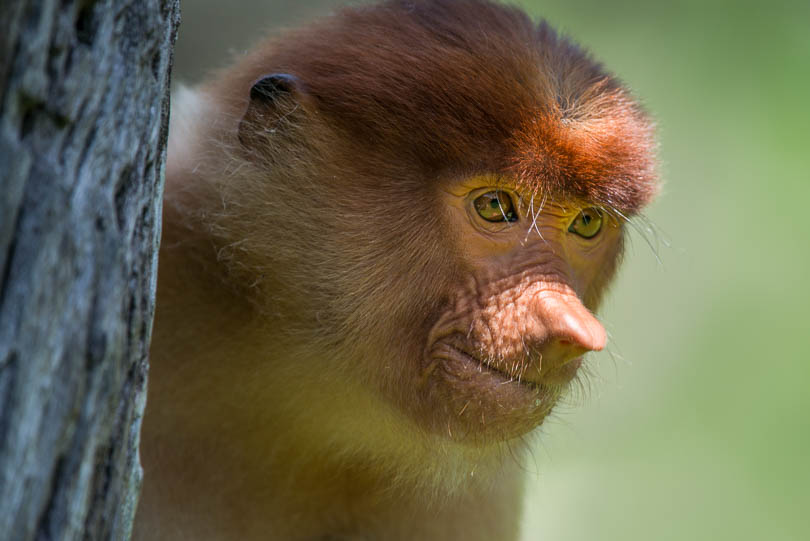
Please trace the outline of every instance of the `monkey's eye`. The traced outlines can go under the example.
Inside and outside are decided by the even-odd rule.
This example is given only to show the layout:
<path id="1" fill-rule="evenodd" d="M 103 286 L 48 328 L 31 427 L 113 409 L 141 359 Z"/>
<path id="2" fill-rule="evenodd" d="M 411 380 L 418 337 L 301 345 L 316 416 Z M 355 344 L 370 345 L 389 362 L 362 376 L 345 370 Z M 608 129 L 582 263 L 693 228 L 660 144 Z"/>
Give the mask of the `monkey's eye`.
<path id="1" fill-rule="evenodd" d="M 586 208 L 581 211 L 569 227 L 568 231 L 576 234 L 584 238 L 589 239 L 595 237 L 601 230 L 603 222 L 603 217 L 601 211 L 595 208 Z"/>
<path id="2" fill-rule="evenodd" d="M 484 220 L 491 222 L 514 222 L 518 219 L 511 197 L 507 194 L 501 191 L 492 191 L 483 194 L 475 199 L 474 204 L 476 211 Z"/>

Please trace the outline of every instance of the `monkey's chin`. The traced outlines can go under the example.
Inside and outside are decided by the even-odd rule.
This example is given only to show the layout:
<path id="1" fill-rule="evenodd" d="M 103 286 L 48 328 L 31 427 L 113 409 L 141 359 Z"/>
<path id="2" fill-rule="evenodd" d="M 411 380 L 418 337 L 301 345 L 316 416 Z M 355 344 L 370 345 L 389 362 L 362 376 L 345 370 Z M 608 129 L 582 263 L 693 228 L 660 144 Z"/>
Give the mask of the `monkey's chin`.
<path id="1" fill-rule="evenodd" d="M 440 400 L 443 406 L 435 410 L 433 426 L 443 431 L 452 440 L 471 445 L 482 445 L 505 441 L 522 436 L 540 425 L 552 410 L 578 368 L 579 362 L 571 366 L 572 374 L 559 374 L 542 381 L 525 381 L 503 372 L 446 343 L 439 343 L 432 350 L 427 384 L 433 389 L 433 396 Z"/>

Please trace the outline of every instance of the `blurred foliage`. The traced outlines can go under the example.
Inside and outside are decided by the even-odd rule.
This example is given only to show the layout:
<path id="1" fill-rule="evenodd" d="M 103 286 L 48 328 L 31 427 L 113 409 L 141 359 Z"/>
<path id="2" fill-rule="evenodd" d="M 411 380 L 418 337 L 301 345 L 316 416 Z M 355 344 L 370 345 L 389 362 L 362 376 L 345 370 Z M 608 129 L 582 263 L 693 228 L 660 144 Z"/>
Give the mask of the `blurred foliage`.
<path id="1" fill-rule="evenodd" d="M 805 340 L 810 336 L 810 220 L 805 215 L 810 189 L 810 2 L 709 2 L 690 0 L 671 3 L 585 0 L 520 1 L 533 16 L 544 17 L 588 48 L 635 91 L 658 121 L 664 192 L 631 231 L 626 264 L 601 314 L 611 335 L 610 352 L 592 357 L 589 391 L 575 395 L 540 431 L 535 454 L 525 465 L 529 475 L 525 540 L 810 540 L 810 357 Z M 301 22 L 338 4 L 332 0 L 303 4 L 294 2 L 186 0 L 176 60 L 176 79 L 189 82 L 243 50 L 269 29 Z"/>

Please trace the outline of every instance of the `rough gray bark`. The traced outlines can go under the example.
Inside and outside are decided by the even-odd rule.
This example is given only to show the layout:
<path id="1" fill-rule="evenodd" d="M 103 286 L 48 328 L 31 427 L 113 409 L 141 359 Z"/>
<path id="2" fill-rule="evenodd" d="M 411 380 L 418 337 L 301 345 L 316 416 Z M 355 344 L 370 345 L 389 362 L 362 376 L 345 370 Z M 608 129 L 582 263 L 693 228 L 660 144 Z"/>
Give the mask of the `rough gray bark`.
<path id="1" fill-rule="evenodd" d="M 142 475 L 136 450 L 145 397 L 146 362 L 153 310 L 168 113 L 169 68 L 179 17 L 179 0 L 0 0 L 0 540 L 128 539 Z"/>

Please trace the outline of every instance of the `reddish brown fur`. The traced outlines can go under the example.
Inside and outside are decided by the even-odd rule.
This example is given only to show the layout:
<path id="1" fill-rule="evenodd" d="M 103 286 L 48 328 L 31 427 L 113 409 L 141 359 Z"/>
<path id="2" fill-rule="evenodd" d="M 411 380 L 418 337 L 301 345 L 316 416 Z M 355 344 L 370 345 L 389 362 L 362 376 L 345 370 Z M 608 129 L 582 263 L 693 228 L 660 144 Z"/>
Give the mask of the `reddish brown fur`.
<path id="1" fill-rule="evenodd" d="M 345 533 L 384 539 L 513 538 L 519 514 L 520 471 L 504 457 L 520 446 L 515 440 L 542 422 L 563 389 L 552 378 L 568 379 L 579 364 L 568 364 L 542 348 L 577 334 L 564 324 L 569 316 L 588 330 L 599 327 L 592 314 L 614 273 L 621 251 L 621 222 L 648 202 L 656 190 L 651 126 L 626 90 L 578 47 L 518 10 L 479 0 L 417 0 L 354 8 L 268 41 L 196 92 L 172 127 L 149 403 L 144 429 L 145 495 L 139 522 L 141 539 L 172 538 L 175 530 L 194 539 L 198 520 L 211 522 L 223 538 L 303 538 Z M 478 233 L 454 191 L 471 179 L 503 187 L 525 198 L 520 230 Z M 568 210 L 590 206 L 613 211 L 600 243 L 590 245 L 567 235 Z M 252 83 L 270 73 L 293 74 L 297 86 L 267 103 L 249 99 Z M 598 337 L 581 345 L 583 350 L 600 348 Z M 531 385 L 512 380 L 534 373 Z"/>
<path id="2" fill-rule="evenodd" d="M 429 178 L 440 179 L 447 174 L 502 171 L 516 177 L 532 188 L 556 191 L 566 198 L 575 197 L 621 211 L 625 216 L 637 212 L 656 192 L 651 125 L 620 83 L 580 48 L 560 36 L 544 22 L 536 26 L 522 11 L 478 0 L 440 1 L 402 1 L 344 11 L 339 15 L 271 41 L 221 77 L 215 92 L 222 100 L 233 100 L 237 111 L 242 110 L 249 86 L 263 73 L 286 72 L 300 77 L 311 106 L 341 133 L 347 157 L 362 154 L 374 175 L 387 176 L 390 165 L 407 161 Z"/>

